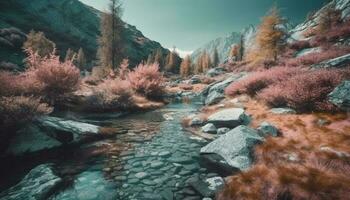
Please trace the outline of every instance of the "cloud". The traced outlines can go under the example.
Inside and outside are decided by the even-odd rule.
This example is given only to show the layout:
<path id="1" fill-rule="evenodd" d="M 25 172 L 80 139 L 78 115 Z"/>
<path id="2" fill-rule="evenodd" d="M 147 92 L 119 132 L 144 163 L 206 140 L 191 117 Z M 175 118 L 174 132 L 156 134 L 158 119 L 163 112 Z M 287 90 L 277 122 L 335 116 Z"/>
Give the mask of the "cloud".
<path id="1" fill-rule="evenodd" d="M 194 52 L 192 51 L 186 50 L 182 50 L 177 48 L 175 50 L 179 55 L 182 59 L 183 58 L 188 55 L 190 55 Z M 172 51 L 174 50 L 169 48 L 170 51 Z"/>

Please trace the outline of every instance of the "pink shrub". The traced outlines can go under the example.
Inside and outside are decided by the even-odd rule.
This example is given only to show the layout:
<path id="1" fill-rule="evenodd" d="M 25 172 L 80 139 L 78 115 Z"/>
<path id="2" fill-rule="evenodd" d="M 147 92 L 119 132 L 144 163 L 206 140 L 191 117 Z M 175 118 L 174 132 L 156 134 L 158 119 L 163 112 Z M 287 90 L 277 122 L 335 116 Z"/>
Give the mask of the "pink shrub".
<path id="1" fill-rule="evenodd" d="M 59 57 L 51 53 L 47 58 L 39 58 L 35 55 L 29 54 L 27 62 L 29 66 L 29 71 L 28 69 L 27 74 L 31 74 L 33 78 L 35 78 L 38 83 L 42 85 L 42 91 L 43 95 L 52 101 L 57 100 L 57 98 L 61 97 L 68 93 L 75 91 L 79 85 L 80 73 L 79 69 L 75 67 L 71 61 L 60 62 Z"/>
<path id="2" fill-rule="evenodd" d="M 274 106 L 288 106 L 293 108 L 301 112 L 308 111 L 331 111 L 335 109 L 335 106 L 328 102 L 327 95 L 338 85 L 343 81 L 346 77 L 349 78 L 350 70 L 328 70 L 324 69 L 324 70 L 311 71 L 298 74 L 278 84 L 273 85 L 265 89 L 260 93 L 259 93 L 258 97 L 266 101 L 269 105 Z"/>
<path id="3" fill-rule="evenodd" d="M 310 53 L 306 55 L 296 58 L 290 59 L 286 61 L 285 65 L 290 67 L 301 66 L 307 66 L 319 63 L 326 60 L 342 56 L 350 52 L 350 48 L 346 47 L 330 47 L 332 48 L 325 49 L 324 48 L 322 52 L 318 52 Z"/>
<path id="4" fill-rule="evenodd" d="M 164 89 L 164 79 L 163 75 L 159 70 L 159 65 L 155 63 L 150 65 L 141 64 L 134 69 L 133 71 L 128 74 L 128 79 L 130 83 L 132 88 L 138 93 L 150 98 L 159 98 L 163 95 Z"/>
<path id="5" fill-rule="evenodd" d="M 134 105 L 133 96 L 133 92 L 129 82 L 125 80 L 115 79 L 117 80 L 109 79 L 103 82 L 97 86 L 95 91 L 93 95 L 88 98 L 87 103 L 88 109 L 97 111 L 116 110 L 124 110 L 128 108 L 132 108 Z"/>
<path id="6" fill-rule="evenodd" d="M 46 104 L 40 102 L 40 98 L 31 97 L 17 96 L 10 97 L 0 97 L 0 126 L 12 126 L 16 124 L 28 122 L 34 119 L 38 116 L 48 114 L 52 112 L 52 108 L 51 108 Z"/>
<path id="7" fill-rule="evenodd" d="M 239 94 L 247 94 L 252 96 L 256 95 L 259 91 L 271 85 L 276 84 L 289 78 L 289 77 L 301 72 L 302 72 L 302 70 L 298 68 L 276 67 L 261 72 L 257 72 L 255 73 L 250 75 L 244 79 L 233 83 L 226 88 L 225 93 L 228 95 L 233 96 Z"/>
<path id="8" fill-rule="evenodd" d="M 293 49 L 294 50 L 300 50 L 304 49 L 309 48 L 311 47 L 309 42 L 307 41 L 296 41 L 294 42 L 290 44 L 289 43 L 289 48 Z"/>
<path id="9" fill-rule="evenodd" d="M 19 74 L 19 75 L 8 72 L 1 72 L 0 75 L 0 95 L 2 96 L 6 96 L 33 95 L 39 95 L 41 91 L 42 87 L 42 86 L 35 78 L 32 73 L 25 73 Z"/>

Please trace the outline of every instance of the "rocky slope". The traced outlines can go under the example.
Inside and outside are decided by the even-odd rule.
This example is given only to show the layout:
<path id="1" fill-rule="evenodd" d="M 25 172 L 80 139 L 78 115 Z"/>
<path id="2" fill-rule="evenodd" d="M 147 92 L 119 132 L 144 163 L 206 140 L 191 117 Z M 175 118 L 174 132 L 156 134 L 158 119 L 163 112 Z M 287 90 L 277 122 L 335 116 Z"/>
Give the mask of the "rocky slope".
<path id="1" fill-rule="evenodd" d="M 241 37 L 242 35 L 244 40 L 246 49 L 247 49 L 253 45 L 253 38 L 254 40 L 256 30 L 254 26 L 251 25 L 240 32 L 242 33 L 233 32 L 227 36 L 225 37 L 221 37 L 213 40 L 209 42 L 202 47 L 194 51 L 191 56 L 193 60 L 196 60 L 201 54 L 205 49 L 210 55 L 213 55 L 215 48 L 218 50 L 219 55 L 219 59 L 221 63 L 225 61 L 228 58 L 229 52 L 232 46 L 240 43 Z"/>
<path id="2" fill-rule="evenodd" d="M 0 61 L 14 62 L 18 64 L 22 62 L 23 55 L 21 51 L 21 44 L 18 39 L 17 35 L 21 36 L 23 33 L 27 33 L 32 29 L 45 32 L 47 37 L 55 43 L 63 56 L 67 48 L 72 48 L 76 50 L 82 47 L 90 60 L 94 60 L 97 49 L 97 37 L 99 34 L 99 19 L 101 12 L 84 4 L 77 0 L 34 0 L 30 1 L 24 0 L 13 0 L 9 1 L 0 1 L 0 29 L 13 27 L 18 29 L 11 30 L 12 34 L 5 36 L 0 30 Z M 148 55 L 157 48 L 161 48 L 165 54 L 169 51 L 163 48 L 160 44 L 147 38 L 135 27 L 125 23 L 126 29 L 125 33 L 126 43 L 126 52 L 132 66 L 147 58 Z M 16 45 L 11 45 L 14 37 Z"/>
<path id="3" fill-rule="evenodd" d="M 329 3 L 319 10 L 307 20 L 290 30 L 291 39 L 294 40 L 299 40 L 306 39 L 303 34 L 306 31 L 317 26 L 318 25 L 318 21 L 323 10 L 332 5 L 335 5 L 336 9 L 341 10 L 342 15 L 342 19 L 348 19 L 350 16 L 350 0 L 334 0 Z"/>

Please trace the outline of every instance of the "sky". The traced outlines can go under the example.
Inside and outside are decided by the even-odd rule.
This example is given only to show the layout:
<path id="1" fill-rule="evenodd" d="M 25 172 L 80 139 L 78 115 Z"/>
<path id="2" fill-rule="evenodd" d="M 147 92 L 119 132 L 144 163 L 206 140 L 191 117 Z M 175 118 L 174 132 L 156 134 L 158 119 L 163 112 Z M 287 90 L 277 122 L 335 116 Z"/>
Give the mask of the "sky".
<path id="1" fill-rule="evenodd" d="M 281 14 L 288 19 L 294 24 L 304 21 L 308 12 L 319 9 L 323 5 L 325 0 L 121 0 L 123 4 L 123 20 L 132 25 L 134 25 L 147 37 L 153 40 L 160 42 L 164 47 L 169 48 L 176 46 L 180 52 L 184 53 L 192 51 L 200 47 L 206 43 L 219 37 L 225 36 L 234 31 L 238 32 L 249 25 L 255 25 L 259 24 L 261 17 L 265 15 L 271 7 L 275 4 L 279 7 Z M 109 0 L 79 0 L 102 11 L 106 10 Z"/>

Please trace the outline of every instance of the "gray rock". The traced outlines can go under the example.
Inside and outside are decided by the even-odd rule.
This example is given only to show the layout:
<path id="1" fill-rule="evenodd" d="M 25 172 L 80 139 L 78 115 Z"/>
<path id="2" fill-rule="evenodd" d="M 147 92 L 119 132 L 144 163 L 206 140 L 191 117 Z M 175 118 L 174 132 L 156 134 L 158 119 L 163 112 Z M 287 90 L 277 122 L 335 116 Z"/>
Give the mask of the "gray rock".
<path id="1" fill-rule="evenodd" d="M 322 49 L 321 47 L 316 47 L 314 48 L 310 48 L 304 49 L 300 51 L 296 54 L 296 58 L 297 57 L 305 56 L 312 53 L 319 53 L 323 50 Z"/>
<path id="2" fill-rule="evenodd" d="M 349 110 L 350 108 L 350 81 L 344 81 L 342 84 L 337 87 L 329 94 L 329 98 L 330 102 L 331 102 L 337 106 L 345 110 Z"/>
<path id="3" fill-rule="evenodd" d="M 158 168 L 164 165 L 164 163 L 160 161 L 156 161 L 151 163 L 151 168 Z"/>
<path id="4" fill-rule="evenodd" d="M 191 120 L 189 124 L 191 126 L 201 126 L 204 122 L 204 120 L 203 120 L 197 116 L 194 116 Z"/>
<path id="5" fill-rule="evenodd" d="M 349 63 L 350 65 L 350 54 L 348 54 L 339 57 L 324 61 L 320 63 L 312 65 L 312 68 L 328 68 L 335 67 L 339 68 L 348 66 Z"/>
<path id="6" fill-rule="evenodd" d="M 208 105 L 212 105 L 218 103 L 225 98 L 225 96 L 223 92 L 219 91 L 213 91 L 209 93 L 205 101 L 205 104 Z"/>
<path id="7" fill-rule="evenodd" d="M 217 67 L 213 68 L 207 71 L 206 76 L 210 77 L 214 77 L 222 74 L 225 73 L 225 69 L 221 67 Z"/>
<path id="8" fill-rule="evenodd" d="M 250 120 L 249 116 L 246 115 L 244 109 L 240 108 L 232 108 L 230 109 L 226 109 L 218 112 L 208 117 L 208 123 L 211 123 L 215 125 L 215 127 L 219 128 L 223 127 L 234 128 L 240 125 L 245 125 L 249 124 Z"/>
<path id="9" fill-rule="evenodd" d="M 200 150 L 200 154 L 217 154 L 224 158 L 227 163 L 231 166 L 240 170 L 246 170 L 251 166 L 253 157 L 251 156 L 253 148 L 258 144 L 265 140 L 260 136 L 257 131 L 248 127 L 242 125 L 236 128 L 221 136 L 217 139 L 207 145 Z"/>
<path id="10" fill-rule="evenodd" d="M 296 111 L 294 109 L 288 108 L 274 108 L 269 111 L 275 114 L 296 114 Z"/>
<path id="11" fill-rule="evenodd" d="M 147 177 L 148 175 L 148 173 L 144 172 L 139 172 L 135 174 L 135 177 L 139 179 L 142 179 Z"/>
<path id="12" fill-rule="evenodd" d="M 232 129 L 226 128 L 228 127 L 225 127 L 217 129 L 217 134 L 220 135 L 224 134 L 230 131 Z"/>
<path id="13" fill-rule="evenodd" d="M 201 80 L 199 75 L 195 75 L 192 77 L 191 78 L 188 82 L 190 84 L 197 84 L 201 83 Z"/>
<path id="14" fill-rule="evenodd" d="M 209 133 L 214 134 L 218 131 L 217 130 L 214 124 L 210 123 L 207 124 L 200 129 L 205 133 Z"/>
<path id="15" fill-rule="evenodd" d="M 0 193 L 0 200 L 22 200 L 26 199 L 31 200 L 44 200 L 49 198 L 49 197 L 57 186 L 62 183 L 62 179 L 55 175 L 49 164 L 45 164 L 37 166 L 33 169 L 16 185 Z"/>
<path id="16" fill-rule="evenodd" d="M 202 92 L 202 94 L 205 99 L 205 104 L 207 105 L 211 105 L 216 103 L 223 99 L 225 95 L 224 96 L 224 92 L 225 88 L 233 82 L 238 80 L 244 76 L 246 74 L 242 73 L 238 73 L 240 74 L 234 74 L 230 76 L 230 77 L 223 81 L 211 84 L 211 85 Z"/>
<path id="17" fill-rule="evenodd" d="M 258 128 L 259 129 L 257 129 L 260 135 L 264 137 L 271 135 L 271 136 L 276 137 L 278 136 L 278 129 L 273 125 L 267 122 L 262 122 Z"/>
<path id="18" fill-rule="evenodd" d="M 14 137 L 11 140 L 8 148 L 7 149 L 6 154 L 18 156 L 18 155 L 22 155 L 26 153 L 31 153 L 46 150 L 57 148 L 63 145 L 63 144 L 54 138 L 51 137 L 44 133 L 36 126 L 32 125 L 28 125 L 16 133 Z"/>

